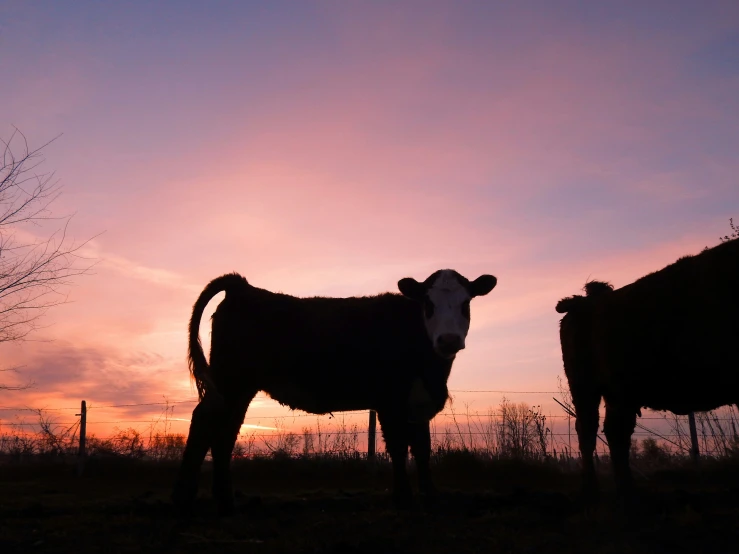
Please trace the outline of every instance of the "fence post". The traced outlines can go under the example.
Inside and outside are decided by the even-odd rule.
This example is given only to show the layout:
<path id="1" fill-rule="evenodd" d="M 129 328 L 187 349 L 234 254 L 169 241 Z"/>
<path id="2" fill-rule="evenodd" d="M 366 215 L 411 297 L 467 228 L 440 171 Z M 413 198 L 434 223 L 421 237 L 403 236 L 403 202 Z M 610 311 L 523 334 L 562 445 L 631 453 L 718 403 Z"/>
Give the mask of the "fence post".
<path id="1" fill-rule="evenodd" d="M 688 415 L 689 428 L 691 441 L 691 449 L 690 453 L 692 458 L 694 462 L 698 462 L 699 458 L 699 449 L 697 433 L 695 420 L 695 416 L 694 412 L 690 412 Z"/>
<path id="2" fill-rule="evenodd" d="M 77 475 L 81 476 L 83 472 L 86 454 L 86 400 L 81 400 L 81 413 L 76 415 L 80 416 L 80 432 L 78 456 Z"/>
<path id="3" fill-rule="evenodd" d="M 368 440 L 367 451 L 367 455 L 368 459 L 374 459 L 375 455 L 376 445 L 376 410 L 370 410 L 369 415 Z"/>

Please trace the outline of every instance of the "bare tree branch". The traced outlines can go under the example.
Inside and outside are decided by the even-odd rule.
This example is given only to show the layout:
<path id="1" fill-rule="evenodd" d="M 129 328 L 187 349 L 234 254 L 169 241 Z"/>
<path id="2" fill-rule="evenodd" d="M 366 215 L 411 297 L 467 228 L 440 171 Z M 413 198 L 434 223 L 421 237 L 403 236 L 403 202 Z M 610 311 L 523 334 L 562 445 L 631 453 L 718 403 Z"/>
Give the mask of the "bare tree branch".
<path id="1" fill-rule="evenodd" d="M 14 391 L 25 390 L 33 387 L 36 384 L 32 381 L 28 381 L 28 382 L 22 385 L 8 385 L 0 383 L 0 390 L 5 390 Z M 0 368 L 0 372 L 10 372 L 17 373 L 20 369 L 17 367 L 10 367 L 8 368 Z"/>
<path id="2" fill-rule="evenodd" d="M 62 188 L 54 173 L 39 172 L 40 167 L 44 161 L 43 150 L 58 137 L 32 150 L 24 134 L 15 127 L 8 140 L 0 139 L 1 158 L 0 163 L 0 343 L 24 340 L 40 327 L 39 320 L 49 309 L 67 302 L 65 290 L 72 283 L 74 278 L 89 273 L 95 262 L 82 255 L 82 249 L 91 239 L 78 244 L 68 237 L 68 229 L 72 215 L 52 216 L 51 204 L 59 198 Z M 0 384 L 0 389 L 17 390 L 29 388 L 30 384 L 15 386 Z M 45 231 L 51 223 L 54 228 L 52 232 Z"/>
<path id="3" fill-rule="evenodd" d="M 739 238 L 739 225 L 735 225 L 732 218 L 729 219 L 729 224 L 732 231 L 731 234 L 720 237 L 720 242 L 727 242 Z"/>

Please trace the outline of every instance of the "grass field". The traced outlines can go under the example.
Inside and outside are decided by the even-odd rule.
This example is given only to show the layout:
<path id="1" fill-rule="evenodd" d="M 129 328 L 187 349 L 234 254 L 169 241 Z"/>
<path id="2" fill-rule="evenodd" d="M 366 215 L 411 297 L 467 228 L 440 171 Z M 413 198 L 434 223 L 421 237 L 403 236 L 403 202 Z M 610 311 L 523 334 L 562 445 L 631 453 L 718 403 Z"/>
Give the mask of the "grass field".
<path id="1" fill-rule="evenodd" d="M 706 461 L 699 472 L 684 464 L 645 473 L 639 480 L 639 500 L 632 512 L 620 508 L 606 472 L 600 476 L 604 495 L 597 506 L 586 508 L 579 503 L 577 471 L 555 462 L 487 461 L 462 453 L 445 456 L 435 462 L 434 473 L 441 492 L 435 504 L 419 502 L 415 508 L 401 512 L 392 508 L 387 488 L 391 480 L 389 464 L 355 459 L 248 459 L 235 464 L 236 516 L 218 518 L 208 490 L 209 468 L 204 468 L 196 511 L 187 519 L 174 517 L 168 499 L 176 465 L 128 460 L 89 461 L 85 476 L 77 478 L 70 463 L 36 463 L 0 466 L 0 552 L 261 552 L 265 553 L 506 552 L 583 552 L 606 553 L 688 552 L 737 552 L 739 544 L 739 464 L 732 460 Z"/>

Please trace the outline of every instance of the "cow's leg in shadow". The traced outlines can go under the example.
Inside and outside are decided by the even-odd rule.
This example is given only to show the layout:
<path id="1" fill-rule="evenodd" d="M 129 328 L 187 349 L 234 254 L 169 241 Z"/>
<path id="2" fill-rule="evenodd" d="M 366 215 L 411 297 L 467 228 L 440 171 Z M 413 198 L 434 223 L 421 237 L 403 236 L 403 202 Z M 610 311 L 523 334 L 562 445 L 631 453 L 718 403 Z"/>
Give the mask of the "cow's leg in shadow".
<path id="1" fill-rule="evenodd" d="M 213 494 L 220 515 L 231 515 L 234 510 L 234 501 L 230 466 L 233 449 L 250 402 L 255 396 L 257 391 L 251 391 L 247 394 L 231 395 L 226 396 L 224 408 L 219 414 L 219 418 L 215 423 L 211 451 L 213 467 Z"/>
<path id="2" fill-rule="evenodd" d="M 430 423 L 427 421 L 417 423 L 409 423 L 409 432 L 411 452 L 415 460 L 418 473 L 419 486 L 420 492 L 430 501 L 434 500 L 436 489 L 431 478 L 429 464 L 430 464 L 431 446 Z"/>
<path id="3" fill-rule="evenodd" d="M 406 466 L 409 442 L 407 432 L 407 424 L 405 418 L 395 413 L 378 410 L 378 416 L 387 450 L 391 459 L 393 471 L 393 502 L 397 508 L 406 508 L 412 506 L 412 493 L 407 472 Z"/>
<path id="4" fill-rule="evenodd" d="M 629 463 L 629 456 L 631 445 L 631 438 L 635 428 L 636 420 L 636 410 L 619 403 L 612 405 L 606 400 L 606 414 L 604 424 L 604 431 L 609 445 L 614 475 L 618 492 L 622 499 L 628 503 L 633 499 L 633 479 Z"/>
<path id="5" fill-rule="evenodd" d="M 572 398 L 576 415 L 576 429 L 581 456 L 582 470 L 582 493 L 585 501 L 593 501 L 597 499 L 599 491 L 594 463 L 594 452 L 596 448 L 599 419 L 600 394 L 591 390 L 571 386 Z"/>
<path id="6" fill-rule="evenodd" d="M 200 470 L 207 452 L 211 445 L 214 429 L 214 424 L 219 418 L 219 412 L 223 409 L 222 400 L 214 394 L 206 394 L 194 409 L 192 414 L 190 427 L 182 461 L 180 465 L 171 497 L 173 503 L 176 509 L 184 513 L 189 511 L 197 494 Z"/>

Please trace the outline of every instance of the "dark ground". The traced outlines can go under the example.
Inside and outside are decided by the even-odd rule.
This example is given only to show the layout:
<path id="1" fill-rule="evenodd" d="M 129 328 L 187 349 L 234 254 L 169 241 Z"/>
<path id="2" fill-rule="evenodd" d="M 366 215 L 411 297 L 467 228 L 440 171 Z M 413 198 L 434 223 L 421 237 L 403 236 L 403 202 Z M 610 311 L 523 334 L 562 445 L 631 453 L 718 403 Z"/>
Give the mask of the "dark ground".
<path id="1" fill-rule="evenodd" d="M 739 552 L 739 463 L 706 464 L 701 472 L 683 468 L 646 473 L 648 480 L 639 479 L 640 497 L 634 511 L 627 513 L 620 508 L 607 475 L 600 475 L 604 491 L 600 504 L 587 510 L 578 503 L 578 474 L 553 465 L 504 462 L 486 463 L 453 457 L 433 468 L 442 492 L 436 504 L 399 512 L 392 508 L 387 490 L 390 480 L 389 467 L 358 461 L 267 460 L 244 463 L 236 468 L 237 515 L 218 518 L 208 490 L 208 469 L 204 469 L 200 496 L 193 516 L 186 521 L 173 516 L 168 499 L 176 465 L 122 461 L 89 462 L 85 477 L 77 478 L 70 464 L 0 465 L 0 552 L 118 552 L 361 553 L 568 552 L 609 553 L 684 552 Z"/>

